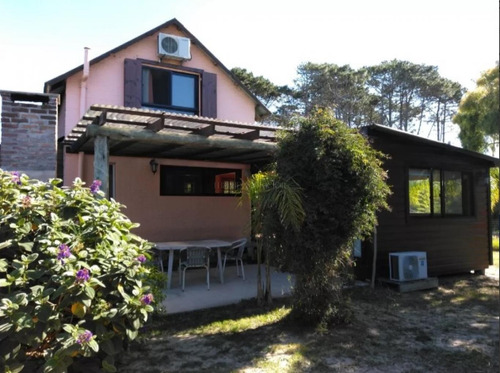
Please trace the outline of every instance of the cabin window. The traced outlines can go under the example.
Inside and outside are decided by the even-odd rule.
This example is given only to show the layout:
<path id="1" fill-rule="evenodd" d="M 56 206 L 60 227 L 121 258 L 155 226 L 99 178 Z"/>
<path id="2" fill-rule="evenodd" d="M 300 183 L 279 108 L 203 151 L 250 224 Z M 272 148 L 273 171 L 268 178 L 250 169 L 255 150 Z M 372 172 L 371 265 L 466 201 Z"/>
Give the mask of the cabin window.
<path id="1" fill-rule="evenodd" d="M 198 115 L 199 99 L 199 83 L 198 75 L 194 74 L 189 74 L 165 69 L 148 67 L 142 67 L 142 106 L 147 107 L 160 108 L 168 111 L 186 114 Z"/>
<path id="2" fill-rule="evenodd" d="M 180 196 L 233 196 L 240 195 L 241 174 L 241 170 L 237 169 L 225 169 L 213 168 L 191 167 L 167 166 L 160 166 L 160 195 L 167 196 L 171 195 Z"/>
<path id="3" fill-rule="evenodd" d="M 473 214 L 472 201 L 472 174 L 458 171 L 453 171 L 437 169 L 423 169 L 411 168 L 408 173 L 409 211 L 410 215 L 423 216 L 469 216 Z"/>

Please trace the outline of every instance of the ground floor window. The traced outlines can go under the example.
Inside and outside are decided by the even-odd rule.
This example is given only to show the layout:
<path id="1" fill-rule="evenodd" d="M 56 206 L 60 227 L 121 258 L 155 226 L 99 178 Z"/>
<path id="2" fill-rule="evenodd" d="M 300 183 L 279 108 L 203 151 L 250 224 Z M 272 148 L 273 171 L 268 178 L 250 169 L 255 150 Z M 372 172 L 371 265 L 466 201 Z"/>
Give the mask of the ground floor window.
<path id="1" fill-rule="evenodd" d="M 240 195 L 241 173 L 240 169 L 205 168 L 201 167 L 162 166 L 160 168 L 160 195 L 183 195 L 206 196 L 231 196 Z"/>
<path id="2" fill-rule="evenodd" d="M 439 216 L 444 215 L 469 216 L 473 214 L 472 183 L 472 174 L 466 172 L 437 169 L 417 168 L 410 168 L 408 174 L 408 190 L 409 212 L 412 215 L 420 215 Z"/>

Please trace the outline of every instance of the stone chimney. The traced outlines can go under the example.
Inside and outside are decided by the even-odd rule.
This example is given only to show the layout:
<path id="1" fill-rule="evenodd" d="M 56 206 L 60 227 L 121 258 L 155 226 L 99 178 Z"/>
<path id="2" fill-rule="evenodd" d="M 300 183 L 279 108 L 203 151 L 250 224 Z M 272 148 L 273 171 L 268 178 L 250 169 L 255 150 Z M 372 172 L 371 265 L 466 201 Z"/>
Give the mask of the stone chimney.
<path id="1" fill-rule="evenodd" d="M 57 138 L 57 123 L 59 95 L 53 94 L 32 93 L 9 91 L 0 91 L 2 100 L 1 117 L 0 162 L 0 168 L 9 171 L 17 171 L 25 173 L 31 177 L 45 181 L 56 176 Z"/>

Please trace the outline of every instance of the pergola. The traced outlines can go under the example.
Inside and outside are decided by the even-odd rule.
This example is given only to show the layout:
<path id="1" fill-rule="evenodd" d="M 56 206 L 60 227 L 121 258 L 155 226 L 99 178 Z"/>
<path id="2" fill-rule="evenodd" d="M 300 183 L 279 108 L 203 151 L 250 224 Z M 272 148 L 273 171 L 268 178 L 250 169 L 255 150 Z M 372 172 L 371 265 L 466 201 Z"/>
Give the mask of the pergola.
<path id="1" fill-rule="evenodd" d="M 137 157 L 167 158 L 244 163 L 249 164 L 270 162 L 277 148 L 277 132 L 283 128 L 253 124 L 249 124 L 160 111 L 103 105 L 92 105 L 65 140 L 68 152 L 94 154 L 94 178 L 102 181 L 101 190 L 108 192 L 108 160 L 110 155 Z"/>

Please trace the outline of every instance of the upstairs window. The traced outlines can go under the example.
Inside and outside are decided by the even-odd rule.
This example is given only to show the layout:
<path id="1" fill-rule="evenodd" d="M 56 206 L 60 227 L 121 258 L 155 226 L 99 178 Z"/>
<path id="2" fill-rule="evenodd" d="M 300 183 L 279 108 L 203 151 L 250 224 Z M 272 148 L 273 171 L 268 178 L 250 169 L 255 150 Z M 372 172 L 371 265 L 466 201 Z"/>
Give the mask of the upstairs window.
<path id="1" fill-rule="evenodd" d="M 436 169 L 418 169 L 414 168 L 409 170 L 408 179 L 408 188 L 409 214 L 417 216 L 470 216 L 473 214 L 472 195 L 472 175 L 469 173 Z"/>
<path id="2" fill-rule="evenodd" d="M 164 69 L 148 67 L 142 67 L 142 106 L 165 109 L 169 111 L 194 115 L 198 115 L 199 111 L 199 82 L 198 75 L 185 73 Z"/>
<path id="3" fill-rule="evenodd" d="M 203 70 L 139 59 L 124 59 L 124 106 L 136 108 L 148 107 L 166 111 L 197 115 L 213 118 L 217 118 L 217 75 Z"/>

